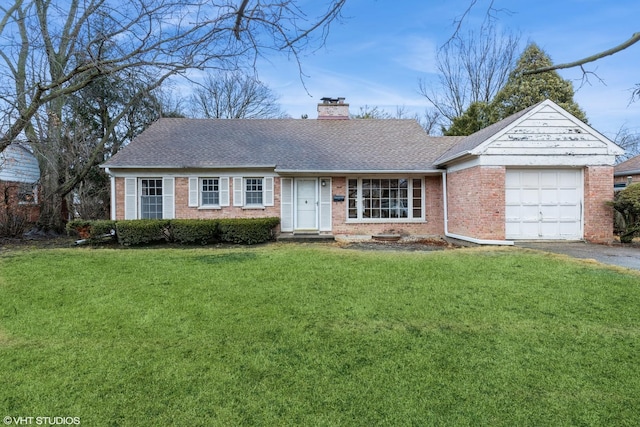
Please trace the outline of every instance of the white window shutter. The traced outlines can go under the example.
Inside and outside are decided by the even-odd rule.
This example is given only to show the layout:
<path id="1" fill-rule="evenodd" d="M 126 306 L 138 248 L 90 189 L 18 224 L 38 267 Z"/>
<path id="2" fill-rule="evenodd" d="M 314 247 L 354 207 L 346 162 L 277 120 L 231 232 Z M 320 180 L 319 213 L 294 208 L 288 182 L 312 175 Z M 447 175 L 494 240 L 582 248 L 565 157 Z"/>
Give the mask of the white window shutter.
<path id="1" fill-rule="evenodd" d="M 229 192 L 229 178 L 227 177 L 222 177 L 219 179 L 219 183 L 220 195 L 219 200 L 220 206 L 228 206 L 230 205 Z"/>
<path id="2" fill-rule="evenodd" d="M 163 200 L 162 215 L 163 219 L 172 219 L 175 217 L 174 188 L 174 177 L 164 177 L 163 180 L 163 190 L 162 188 Z"/>
<path id="3" fill-rule="evenodd" d="M 264 202 L 264 206 L 274 206 L 274 177 L 265 177 L 264 180 L 264 188 L 263 186 L 264 196 L 263 198 Z"/>
<path id="4" fill-rule="evenodd" d="M 293 178 L 280 178 L 281 188 L 281 230 L 284 232 L 293 232 Z"/>
<path id="5" fill-rule="evenodd" d="M 319 217 L 320 215 L 320 231 L 331 231 L 332 227 L 332 214 L 331 210 L 332 206 L 332 201 L 331 178 L 321 178 L 320 181 L 320 208 Z M 325 185 L 321 185 L 324 181 Z"/>
<path id="6" fill-rule="evenodd" d="M 125 191 L 124 204 L 125 220 L 137 219 L 137 178 L 125 178 Z"/>
<path id="7" fill-rule="evenodd" d="M 243 206 L 243 178 L 241 177 L 233 177 L 233 206 Z"/>
<path id="8" fill-rule="evenodd" d="M 196 177 L 189 177 L 189 188 L 188 207 L 197 207 L 199 204 L 199 179 Z"/>

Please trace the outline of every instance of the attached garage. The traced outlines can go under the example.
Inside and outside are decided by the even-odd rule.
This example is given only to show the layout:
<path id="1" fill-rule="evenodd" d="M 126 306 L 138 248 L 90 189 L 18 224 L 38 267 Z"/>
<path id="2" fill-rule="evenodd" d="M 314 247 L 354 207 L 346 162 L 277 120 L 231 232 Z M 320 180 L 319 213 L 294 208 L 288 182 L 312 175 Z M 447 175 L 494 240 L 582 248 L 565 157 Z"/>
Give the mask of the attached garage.
<path id="1" fill-rule="evenodd" d="M 446 169 L 445 196 L 445 232 L 448 236 L 483 244 L 513 244 L 513 240 L 583 240 L 605 242 L 613 238 L 613 215 L 607 203 L 613 196 L 613 166 L 616 155 L 624 153 L 621 149 L 594 129 L 577 119 L 552 101 L 546 100 L 466 137 L 435 161 L 438 166 Z"/>
<path id="2" fill-rule="evenodd" d="M 510 239 L 578 240 L 583 238 L 582 218 L 583 198 L 583 178 L 581 169 L 507 169 L 505 180 L 505 238 Z"/>

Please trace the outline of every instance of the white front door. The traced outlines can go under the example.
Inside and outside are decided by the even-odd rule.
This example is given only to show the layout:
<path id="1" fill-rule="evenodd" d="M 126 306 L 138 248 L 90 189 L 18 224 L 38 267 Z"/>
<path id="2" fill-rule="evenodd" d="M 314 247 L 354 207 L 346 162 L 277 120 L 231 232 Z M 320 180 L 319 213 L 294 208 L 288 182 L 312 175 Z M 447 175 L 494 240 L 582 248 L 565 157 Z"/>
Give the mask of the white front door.
<path id="1" fill-rule="evenodd" d="M 299 178 L 295 180 L 296 207 L 295 214 L 295 230 L 318 230 L 317 219 L 317 212 L 318 208 L 317 197 L 317 179 L 313 178 Z"/>
<path id="2" fill-rule="evenodd" d="M 506 220 L 506 239 L 555 239 L 576 240 L 582 238 L 582 213 L 583 189 L 582 171 L 574 169 L 507 169 L 506 174 L 506 208 L 505 212 Z"/>

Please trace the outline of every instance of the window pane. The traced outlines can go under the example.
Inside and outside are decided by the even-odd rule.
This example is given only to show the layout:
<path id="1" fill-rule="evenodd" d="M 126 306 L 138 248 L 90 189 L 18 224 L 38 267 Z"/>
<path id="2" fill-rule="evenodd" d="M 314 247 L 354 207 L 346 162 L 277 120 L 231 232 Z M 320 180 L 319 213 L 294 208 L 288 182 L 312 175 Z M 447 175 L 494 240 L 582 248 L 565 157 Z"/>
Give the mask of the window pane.
<path id="1" fill-rule="evenodd" d="M 262 178 L 247 178 L 245 182 L 245 200 L 247 205 L 262 205 L 263 202 L 262 197 L 263 191 L 263 187 Z"/>
<path id="2" fill-rule="evenodd" d="M 219 182 L 217 178 L 207 178 L 202 180 L 202 188 L 201 199 L 203 205 L 219 205 Z"/>
<path id="3" fill-rule="evenodd" d="M 357 209 L 357 179 L 348 179 L 348 218 L 358 218 Z"/>
<path id="4" fill-rule="evenodd" d="M 32 204 L 36 203 L 36 185 L 32 184 L 20 183 L 18 190 L 18 202 L 24 204 Z"/>
<path id="5" fill-rule="evenodd" d="M 413 195 L 412 199 L 413 213 L 413 218 L 422 218 L 422 191 L 421 186 L 422 180 L 418 179 L 413 179 L 412 183 L 413 185 Z"/>
<path id="6" fill-rule="evenodd" d="M 422 179 L 375 179 L 368 178 L 359 180 L 348 179 L 348 217 L 364 219 L 395 219 L 422 218 L 423 201 L 422 196 Z M 358 210 L 359 202 L 361 206 L 361 211 Z"/>
<path id="7" fill-rule="evenodd" d="M 162 179 L 141 179 L 141 195 L 140 199 L 141 215 L 142 219 L 162 219 Z"/>

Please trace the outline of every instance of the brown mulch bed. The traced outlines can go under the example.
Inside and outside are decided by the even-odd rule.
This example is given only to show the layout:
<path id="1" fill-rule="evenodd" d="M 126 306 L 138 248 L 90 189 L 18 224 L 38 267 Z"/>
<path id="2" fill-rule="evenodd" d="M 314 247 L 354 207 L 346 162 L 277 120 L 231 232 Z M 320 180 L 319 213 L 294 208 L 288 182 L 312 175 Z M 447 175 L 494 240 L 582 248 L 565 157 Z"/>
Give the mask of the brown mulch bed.
<path id="1" fill-rule="evenodd" d="M 376 241 L 346 242 L 336 243 L 342 248 L 346 249 L 390 251 L 433 251 L 457 248 L 457 246 L 442 239 L 423 239 L 412 241 Z M 42 236 L 22 238 L 16 238 L 0 237 L 0 253 L 10 250 L 41 249 L 67 248 L 76 246 L 77 237 L 71 237 L 63 235 L 47 236 Z M 114 247 L 121 247 L 116 243 L 111 243 L 107 246 Z M 175 246 L 171 244 L 161 244 L 162 247 Z M 186 247 L 181 245 L 176 246 L 177 247 Z"/>
<path id="2" fill-rule="evenodd" d="M 423 240 L 407 241 L 398 241 L 394 242 L 376 241 L 350 242 L 341 244 L 341 247 L 347 249 L 370 250 L 404 251 L 433 251 L 458 248 L 458 246 L 442 239 L 421 239 Z"/>

